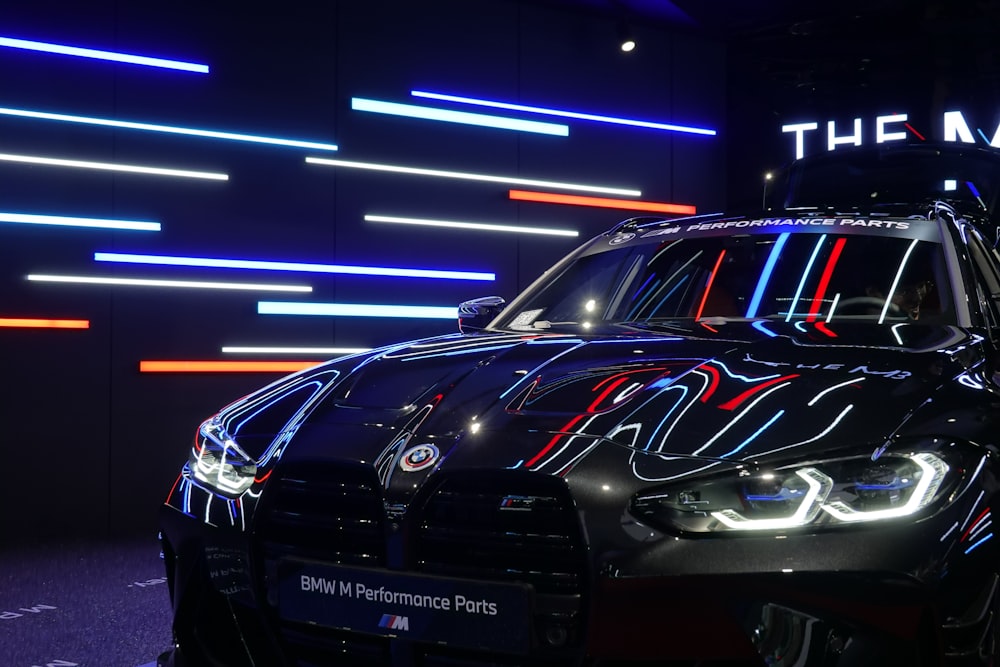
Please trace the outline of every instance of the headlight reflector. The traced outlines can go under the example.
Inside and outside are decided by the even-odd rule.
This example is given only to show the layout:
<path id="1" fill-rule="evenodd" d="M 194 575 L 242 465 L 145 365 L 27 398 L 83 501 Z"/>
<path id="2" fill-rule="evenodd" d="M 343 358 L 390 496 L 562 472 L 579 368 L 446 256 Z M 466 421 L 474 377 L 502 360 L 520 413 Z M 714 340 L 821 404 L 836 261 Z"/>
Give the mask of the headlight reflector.
<path id="1" fill-rule="evenodd" d="M 914 515 L 939 499 L 956 476 L 942 454 L 924 451 L 910 454 L 883 454 L 873 461 L 869 455 L 752 472 L 744 469 L 710 477 L 684 481 L 637 494 L 630 504 L 630 512 L 644 523 L 669 529 L 700 533 L 791 529 L 796 527 L 862 523 Z"/>
<path id="2" fill-rule="evenodd" d="M 222 425 L 209 420 L 200 425 L 189 458 L 189 466 L 196 479 L 216 491 L 229 496 L 239 496 L 252 485 L 257 471 L 256 464 L 225 431 Z"/>
<path id="3" fill-rule="evenodd" d="M 794 507 L 794 512 L 788 516 L 769 518 L 748 518 L 733 509 L 725 509 L 710 513 L 713 517 L 731 529 L 749 529 L 754 530 L 787 528 L 805 524 L 815 519 L 834 484 L 833 479 L 814 468 L 802 468 L 785 480 L 776 493 L 770 496 L 748 493 L 744 495 L 750 499 L 757 498 L 756 502 L 776 502 Z M 796 483 L 795 476 L 806 483 L 805 489 Z M 766 477 L 759 481 L 768 482 L 773 481 Z"/>
<path id="4" fill-rule="evenodd" d="M 923 452 L 906 457 L 920 469 L 898 471 L 895 477 L 884 475 L 875 480 L 863 480 L 855 484 L 854 492 L 862 502 L 858 503 L 864 507 L 872 504 L 869 499 L 874 495 L 877 504 L 877 494 L 882 493 L 884 497 L 881 504 L 891 505 L 880 509 L 858 509 L 842 500 L 836 500 L 825 505 L 821 508 L 837 519 L 848 522 L 865 521 L 898 517 L 912 514 L 926 506 L 932 502 L 949 469 L 948 465 L 934 454 Z"/>

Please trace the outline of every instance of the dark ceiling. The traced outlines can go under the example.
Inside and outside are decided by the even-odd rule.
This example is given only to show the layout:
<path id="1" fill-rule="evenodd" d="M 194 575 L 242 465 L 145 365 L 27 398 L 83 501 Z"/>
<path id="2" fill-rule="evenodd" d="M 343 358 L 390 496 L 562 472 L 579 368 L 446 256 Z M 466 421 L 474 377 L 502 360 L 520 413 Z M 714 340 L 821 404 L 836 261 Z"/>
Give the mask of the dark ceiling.
<path id="1" fill-rule="evenodd" d="M 938 90 L 938 96 L 989 97 L 991 102 L 1000 102 L 1000 0 L 840 0 L 834 2 L 711 0 L 537 0 L 607 16 L 616 21 L 696 33 L 725 41 L 731 60 L 731 75 L 752 78 L 770 94 L 814 101 L 845 95 L 853 95 L 877 88 L 883 92 L 946 85 L 949 90 Z"/>

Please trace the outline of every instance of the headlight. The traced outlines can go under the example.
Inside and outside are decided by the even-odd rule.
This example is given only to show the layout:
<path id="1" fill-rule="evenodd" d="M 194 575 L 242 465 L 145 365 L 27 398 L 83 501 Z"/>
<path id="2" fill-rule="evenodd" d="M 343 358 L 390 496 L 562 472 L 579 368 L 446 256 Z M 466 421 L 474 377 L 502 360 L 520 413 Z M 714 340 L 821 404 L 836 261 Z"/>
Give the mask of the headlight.
<path id="1" fill-rule="evenodd" d="M 779 530 L 811 525 L 815 526 L 870 522 L 914 515 L 936 502 L 952 488 L 959 474 L 946 461 L 946 456 L 940 452 L 925 451 L 905 454 L 884 453 L 873 461 L 871 456 L 847 458 L 753 472 L 745 470 L 678 483 L 639 493 L 632 499 L 630 511 L 638 519 L 654 527 L 700 533 L 735 531 Z"/>
<path id="2" fill-rule="evenodd" d="M 201 424 L 196 435 L 189 459 L 189 466 L 196 479 L 216 491 L 228 496 L 239 496 L 251 486 L 257 471 L 256 464 L 225 431 L 220 424 L 208 420 Z"/>

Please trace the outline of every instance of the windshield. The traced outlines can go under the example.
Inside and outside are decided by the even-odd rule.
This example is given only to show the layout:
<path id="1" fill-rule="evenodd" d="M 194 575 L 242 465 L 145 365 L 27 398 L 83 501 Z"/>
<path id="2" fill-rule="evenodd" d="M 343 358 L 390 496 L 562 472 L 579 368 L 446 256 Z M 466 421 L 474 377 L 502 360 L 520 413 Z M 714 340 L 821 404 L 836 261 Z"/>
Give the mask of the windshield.
<path id="1" fill-rule="evenodd" d="M 761 319 L 792 321 L 844 321 L 953 323 L 954 317 L 942 247 L 938 240 L 936 223 L 925 221 L 879 221 L 878 225 L 898 225 L 906 231 L 880 229 L 878 234 L 834 229 L 835 218 L 827 234 L 815 229 L 768 233 L 735 234 L 718 228 L 704 235 L 672 227 L 640 235 L 626 234 L 599 241 L 567 263 L 557 267 L 552 276 L 535 284 L 505 310 L 498 322 L 502 328 L 517 330 L 566 329 L 577 331 L 624 324 L 660 323 L 672 320 Z"/>

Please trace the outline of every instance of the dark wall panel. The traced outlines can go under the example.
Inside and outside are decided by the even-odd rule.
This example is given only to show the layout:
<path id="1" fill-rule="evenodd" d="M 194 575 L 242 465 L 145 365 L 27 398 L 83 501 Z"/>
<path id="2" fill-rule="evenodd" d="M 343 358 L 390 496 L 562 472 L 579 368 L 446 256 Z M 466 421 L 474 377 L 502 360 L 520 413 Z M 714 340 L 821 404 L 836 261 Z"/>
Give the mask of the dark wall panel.
<path id="1" fill-rule="evenodd" d="M 91 327 L 80 330 L 0 328 L 2 445 L 12 474 L 0 488 L 0 531 L 24 536 L 155 530 L 154 514 L 187 453 L 197 424 L 221 406 L 281 375 L 255 373 L 139 373 L 142 360 L 321 360 L 323 355 L 235 355 L 222 353 L 222 346 L 369 347 L 455 331 L 455 319 L 258 315 L 258 301 L 456 306 L 462 300 L 496 293 L 510 298 L 573 247 L 634 211 L 511 201 L 510 188 L 600 196 L 585 192 L 307 164 L 311 157 L 639 189 L 643 200 L 690 204 L 703 213 L 720 209 L 724 181 L 724 53 L 718 43 L 646 27 L 639 50 L 627 56 L 617 50 L 614 20 L 513 0 L 470 3 L 458 0 L 292 3 L 268 9 L 183 2 L 164 4 L 43 0 L 24 7 L 0 6 L 0 35 L 209 64 L 206 75 L 0 47 L 0 107 L 136 122 L 336 143 L 337 152 L 0 115 L 0 153 L 225 173 L 228 180 L 176 178 L 0 160 L 0 212 L 156 221 L 161 231 L 114 231 L 0 223 L 0 318 L 25 317 L 87 319 Z M 98 262 L 100 252 L 490 272 L 493 282 Z M 477 127 L 352 110 L 354 97 L 569 125 L 568 138 Z M 719 136 L 705 137 L 413 98 L 415 89 L 721 130 Z M 310 285 L 306 294 L 28 282 L 27 274 Z M 366 214 L 572 229 L 577 238 L 463 230 L 365 221 Z"/>

